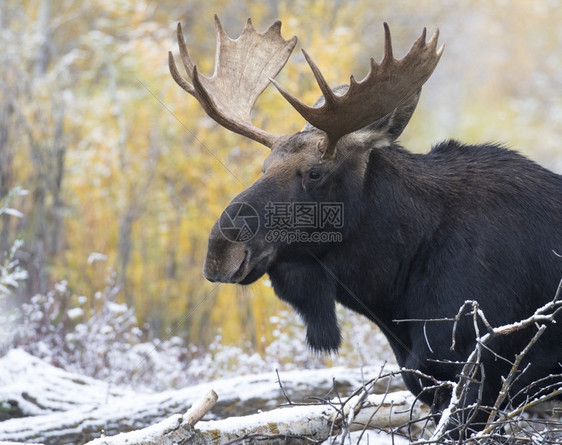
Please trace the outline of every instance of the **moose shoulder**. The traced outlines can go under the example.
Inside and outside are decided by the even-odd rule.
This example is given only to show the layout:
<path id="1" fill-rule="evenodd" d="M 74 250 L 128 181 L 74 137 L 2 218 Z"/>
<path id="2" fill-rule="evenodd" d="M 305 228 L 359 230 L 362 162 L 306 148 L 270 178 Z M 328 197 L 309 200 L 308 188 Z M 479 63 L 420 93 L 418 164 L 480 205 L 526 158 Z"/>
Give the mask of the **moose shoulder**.
<path id="1" fill-rule="evenodd" d="M 178 25 L 178 40 L 183 63 L 192 84 L 181 77 L 170 52 L 170 69 L 175 81 L 198 100 L 207 113 L 221 125 L 271 148 L 260 179 L 232 200 L 211 231 L 204 274 L 211 281 L 248 284 L 269 273 L 276 295 L 290 303 L 302 316 L 307 326 L 307 341 L 314 350 L 335 351 L 342 342 L 335 311 L 336 301 L 366 316 L 383 330 L 393 349 L 399 365 L 441 380 L 454 380 L 475 344 L 473 321 L 464 316 L 455 329 L 455 348 L 451 349 L 452 322 L 426 323 L 412 320 L 452 319 L 467 300 L 476 300 L 492 326 L 499 326 L 528 317 L 553 298 L 562 275 L 562 177 L 507 149 L 494 145 L 467 146 L 451 140 L 437 145 L 425 155 L 409 153 L 395 142 L 413 113 L 423 85 L 439 61 L 443 49 L 437 50 L 437 34 L 426 44 L 425 31 L 404 58 L 397 60 L 393 57 L 389 29 L 385 24 L 385 55 L 380 65 L 371 59 L 371 70 L 364 80 L 331 89 L 310 57 L 304 53 L 324 96 L 314 107 L 309 107 L 272 81 L 289 103 L 308 120 L 305 129 L 293 135 L 276 136 L 254 126 L 249 118 L 254 102 L 288 60 L 297 39 L 283 40 L 278 21 L 264 33 L 257 33 L 249 20 L 238 40 L 228 39 L 217 18 L 218 64 L 212 77 L 201 76 L 190 58 Z M 536 328 L 527 328 L 491 343 L 482 358 L 482 385 L 474 385 L 464 403 L 493 404 L 514 359 L 534 335 Z M 525 370 L 510 388 L 514 399 L 530 396 L 523 390 L 542 378 L 543 386 L 562 383 L 562 317 L 558 316 L 559 323 L 551 325 L 525 358 Z M 305 204 L 318 213 L 336 204 L 337 217 L 298 228 L 300 237 L 292 242 L 271 236 L 271 209 L 292 209 Z M 450 395 L 423 390 L 430 382 L 404 372 L 406 386 L 438 412 L 446 406 Z M 225 232 L 225 224 L 250 219 L 255 222 L 249 237 L 234 239 Z M 337 234 L 334 238 L 312 235 Z M 475 421 L 485 419 L 483 412 Z"/>

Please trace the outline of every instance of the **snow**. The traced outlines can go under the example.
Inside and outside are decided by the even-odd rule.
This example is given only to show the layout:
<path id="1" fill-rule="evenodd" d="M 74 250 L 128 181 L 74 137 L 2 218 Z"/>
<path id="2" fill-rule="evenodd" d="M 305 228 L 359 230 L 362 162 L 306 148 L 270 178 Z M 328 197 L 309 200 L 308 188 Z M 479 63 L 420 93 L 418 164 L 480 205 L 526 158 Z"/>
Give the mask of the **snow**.
<path id="1" fill-rule="evenodd" d="M 115 387 L 111 388 L 107 383 L 81 375 L 67 372 L 59 368 L 52 366 L 20 349 L 13 349 L 0 359 L 0 401 L 15 400 L 24 413 L 31 416 L 38 416 L 59 411 L 65 411 L 104 404 L 118 398 L 131 395 L 130 391 L 120 389 Z M 33 395 L 34 403 L 20 395 L 22 394 Z M 76 394 L 76 399 L 70 399 L 68 394 Z M 5 422 L 0 424 L 0 432 L 2 428 Z M 52 384 L 57 381 L 57 385 Z"/>
<path id="2" fill-rule="evenodd" d="M 410 441 L 407 439 L 398 435 L 392 435 L 382 431 L 374 430 L 368 430 L 364 432 L 358 431 L 350 433 L 350 439 L 347 443 L 357 445 L 409 445 Z M 332 438 L 322 443 L 325 445 L 338 445 L 340 442 L 334 442 Z"/>
<path id="3" fill-rule="evenodd" d="M 155 443 L 158 438 L 162 436 L 163 431 L 170 431 L 178 428 L 181 424 L 183 419 L 183 415 L 176 414 L 156 424 L 141 430 L 123 433 L 111 437 L 111 441 L 112 445 L 128 445 L 132 443 L 137 443 L 141 442 L 146 443 Z M 105 445 L 105 439 L 103 438 L 96 439 L 88 443 L 87 445 Z"/>
<path id="4" fill-rule="evenodd" d="M 28 277 L 27 271 L 20 267 L 18 258 L 16 260 L 16 253 L 23 244 L 23 241 L 18 239 L 13 244 L 5 264 L 0 264 L 0 299 L 4 298 L 10 295 L 12 289 L 18 288 L 19 284 Z M 2 210 L 0 207 L 0 214 L 2 214 Z"/>
<path id="5" fill-rule="evenodd" d="M 105 290 L 94 295 L 95 306 L 89 297 L 72 295 L 65 281 L 58 283 L 44 295 L 36 295 L 16 310 L 0 312 L 0 354 L 18 347 L 56 366 L 114 384 L 138 389 L 141 385 L 146 390 L 164 390 L 183 387 L 213 379 L 266 372 L 277 369 L 281 371 L 317 368 L 339 365 L 355 367 L 387 361 L 394 363 L 394 357 L 382 333 L 365 320 L 359 320 L 359 316 L 343 309 L 338 314 L 346 340 L 339 355 L 312 355 L 303 339 L 304 330 L 296 315 L 290 311 L 282 311 L 268 321 L 274 337 L 260 355 L 250 343 L 231 344 L 223 340 L 220 330 L 216 333 L 214 341 L 205 348 L 191 344 L 188 338 L 171 337 L 162 340 L 148 337 L 149 326 L 140 327 L 134 309 L 116 300 L 118 287 L 111 277 Z"/>
<path id="6" fill-rule="evenodd" d="M 107 256 L 104 254 L 95 252 L 90 254 L 87 261 L 89 265 L 99 261 L 105 261 L 107 260 Z"/>
<path id="7" fill-rule="evenodd" d="M 342 367 L 300 371 L 294 370 L 278 374 L 273 372 L 217 380 L 176 390 L 157 392 L 139 391 L 114 385 L 57 368 L 19 349 L 13 349 L 0 359 L 0 401 L 11 401 L 16 403 L 26 416 L 34 416 L 32 423 L 28 417 L 10 419 L 0 423 L 0 440 L 11 440 L 22 441 L 37 440 L 51 443 L 59 437 L 63 428 L 65 434 L 83 434 L 90 431 L 90 439 L 104 429 L 107 434 L 116 434 L 124 425 L 118 426 L 119 421 L 136 429 L 145 427 L 167 418 L 174 413 L 181 413 L 212 389 L 218 394 L 224 416 L 243 415 L 241 409 L 251 408 L 252 412 L 276 408 L 283 398 L 279 382 L 279 377 L 291 398 L 300 390 L 298 397 L 314 394 L 314 390 L 323 392 L 318 396 L 323 396 L 333 384 L 334 379 L 354 387 L 359 387 L 367 380 L 379 375 L 381 367 L 375 366 L 359 369 L 350 369 Z M 326 406 L 306 406 L 305 410 L 324 410 Z M 275 414 L 284 413 L 283 409 L 275 409 Z M 209 414 L 206 419 L 216 418 L 216 414 Z M 259 408 L 255 407 L 256 400 L 260 402 Z M 238 416 L 233 422 L 242 422 Z"/>
<path id="8" fill-rule="evenodd" d="M 67 309 L 67 314 L 70 319 L 73 320 L 81 318 L 84 314 L 84 310 L 82 308 L 76 307 L 77 308 L 72 308 L 68 310 Z"/>

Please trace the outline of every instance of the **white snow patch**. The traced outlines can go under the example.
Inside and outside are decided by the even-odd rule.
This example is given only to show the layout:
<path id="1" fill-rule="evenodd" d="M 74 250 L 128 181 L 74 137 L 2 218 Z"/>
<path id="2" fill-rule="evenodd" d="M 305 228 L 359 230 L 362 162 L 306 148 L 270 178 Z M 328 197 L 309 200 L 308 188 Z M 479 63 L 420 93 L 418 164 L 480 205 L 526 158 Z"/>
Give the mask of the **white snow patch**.
<path id="1" fill-rule="evenodd" d="M 364 381 L 376 377 L 381 369 L 376 366 L 354 369 L 341 367 L 311 370 L 282 372 L 278 375 L 274 372 L 218 380 L 181 389 L 161 392 L 142 392 L 113 385 L 88 377 L 62 370 L 32 356 L 20 349 L 13 349 L 0 359 L 0 401 L 15 401 L 24 414 L 34 418 L 13 418 L 0 423 L 0 437 L 4 439 L 25 441 L 31 438 L 36 441 L 56 438 L 55 426 L 66 425 L 79 431 L 92 430 L 93 426 L 102 423 L 115 425 L 116 420 L 138 418 L 141 411 L 142 418 L 157 422 L 173 413 L 183 412 L 212 389 L 216 391 L 222 403 L 248 403 L 254 399 L 266 400 L 262 409 L 274 409 L 280 395 L 279 376 L 286 387 L 303 388 L 304 393 L 311 388 L 331 388 L 334 378 L 340 382 L 347 382 L 354 387 L 360 387 Z M 309 407 L 303 409 L 326 409 L 326 406 Z M 283 409 L 275 409 L 276 414 L 284 413 Z M 207 418 L 214 418 L 212 412 Z M 52 431 L 50 436 L 46 431 Z"/>
<path id="2" fill-rule="evenodd" d="M 350 441 L 345 442 L 346 444 L 361 445 L 410 445 L 410 440 L 395 434 L 392 434 L 377 430 L 367 430 L 364 432 L 358 431 L 350 433 Z M 334 438 L 331 438 L 322 443 L 322 445 L 341 445 L 340 441 L 334 441 Z"/>
<path id="3" fill-rule="evenodd" d="M 101 261 L 105 261 L 107 260 L 107 256 L 104 254 L 96 252 L 94 252 L 90 254 L 87 260 L 88 264 L 90 265 L 96 262 Z"/>
<path id="4" fill-rule="evenodd" d="M 81 308 L 72 308 L 68 310 L 67 311 L 67 316 L 72 320 L 76 320 L 80 318 L 84 315 L 84 310 Z"/>

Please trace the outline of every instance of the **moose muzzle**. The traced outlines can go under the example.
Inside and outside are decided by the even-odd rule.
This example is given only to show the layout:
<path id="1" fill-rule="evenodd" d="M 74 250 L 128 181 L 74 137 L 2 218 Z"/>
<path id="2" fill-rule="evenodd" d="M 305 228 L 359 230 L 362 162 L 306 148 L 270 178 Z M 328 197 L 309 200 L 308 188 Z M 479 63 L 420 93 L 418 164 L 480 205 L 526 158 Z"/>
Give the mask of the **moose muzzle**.
<path id="1" fill-rule="evenodd" d="M 208 245 L 208 249 L 203 271 L 206 279 L 212 282 L 235 283 L 244 278 L 247 273 L 246 269 L 247 263 L 247 254 L 245 244 L 231 241 L 224 236 L 220 228 L 220 221 L 217 221 L 214 226 L 209 237 Z"/>

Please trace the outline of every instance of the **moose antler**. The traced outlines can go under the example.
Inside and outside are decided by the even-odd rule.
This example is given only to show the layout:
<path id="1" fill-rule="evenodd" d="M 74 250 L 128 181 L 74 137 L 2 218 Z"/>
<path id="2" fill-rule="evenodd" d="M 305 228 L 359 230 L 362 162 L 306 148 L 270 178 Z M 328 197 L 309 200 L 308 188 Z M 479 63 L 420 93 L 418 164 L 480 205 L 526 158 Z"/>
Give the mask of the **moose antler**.
<path id="1" fill-rule="evenodd" d="M 433 72 L 443 52 L 443 45 L 437 52 L 438 29 L 426 45 L 426 28 L 403 59 L 396 60 L 393 55 L 389 26 L 384 22 L 385 36 L 385 56 L 379 65 L 371 57 L 371 70 L 363 80 L 358 82 L 351 75 L 349 88 L 343 96 L 336 95 L 328 85 L 317 66 L 303 49 L 304 55 L 311 68 L 325 99 L 324 104 L 317 108 L 306 105 L 272 79 L 272 82 L 289 103 L 310 123 L 327 134 L 327 142 L 324 148 L 323 157 L 329 158 L 334 155 L 336 143 L 343 136 L 358 130 L 390 113 L 406 99 L 419 90 Z"/>
<path id="2" fill-rule="evenodd" d="M 216 58 L 214 74 L 210 77 L 199 74 L 197 67 L 191 60 L 186 47 L 180 23 L 177 28 L 177 37 L 181 58 L 185 69 L 193 84 L 185 80 L 178 72 L 172 53 L 169 52 L 169 68 L 173 78 L 183 89 L 195 97 L 210 117 L 218 123 L 228 129 L 270 147 L 279 137 L 254 126 L 251 122 L 250 113 L 255 101 L 270 83 L 270 79 L 276 76 L 286 63 L 297 42 L 296 36 L 286 41 L 280 34 L 281 22 L 276 20 L 265 33 L 256 32 L 249 18 L 240 36 L 237 40 L 230 39 L 224 31 L 216 14 L 215 16 L 217 43 Z"/>

